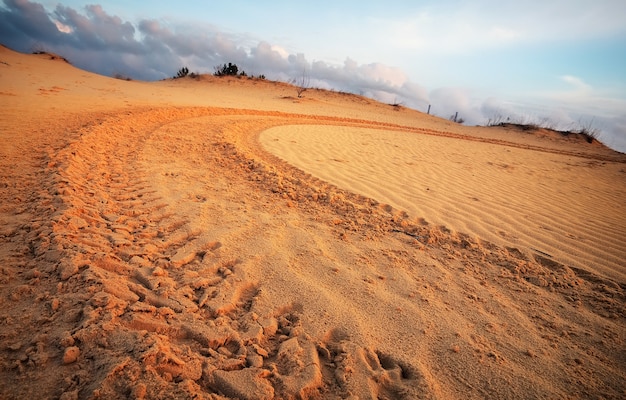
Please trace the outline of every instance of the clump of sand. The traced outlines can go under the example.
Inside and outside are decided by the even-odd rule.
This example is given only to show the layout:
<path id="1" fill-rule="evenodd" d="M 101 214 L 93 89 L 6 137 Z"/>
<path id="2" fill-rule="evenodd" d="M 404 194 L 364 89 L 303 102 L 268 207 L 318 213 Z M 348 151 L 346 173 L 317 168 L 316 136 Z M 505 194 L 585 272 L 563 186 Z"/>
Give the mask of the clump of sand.
<path id="1" fill-rule="evenodd" d="M 626 157 L 604 148 L 497 129 L 467 128 L 405 109 L 400 110 L 356 96 L 309 90 L 301 100 L 290 85 L 256 80 L 206 77 L 149 83 L 116 80 L 87 73 L 44 55 L 22 55 L 3 48 L 0 52 L 2 139 L 0 150 L 0 252 L 1 266 L 0 395 L 4 398 L 203 398 L 207 399 L 338 398 L 621 398 L 626 390 L 624 280 Z"/>

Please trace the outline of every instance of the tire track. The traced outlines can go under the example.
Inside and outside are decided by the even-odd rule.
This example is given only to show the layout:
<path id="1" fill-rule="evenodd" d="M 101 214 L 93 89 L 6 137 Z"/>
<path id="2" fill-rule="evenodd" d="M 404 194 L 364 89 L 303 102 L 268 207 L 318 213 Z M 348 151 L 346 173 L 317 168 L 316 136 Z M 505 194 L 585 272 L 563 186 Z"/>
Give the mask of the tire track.
<path id="1" fill-rule="evenodd" d="M 63 362 L 74 368 L 62 370 L 63 382 L 58 389 L 61 397 L 80 393 L 98 398 L 151 397 L 192 397 L 199 394 L 219 393 L 234 398 L 308 397 L 317 394 L 323 385 L 322 366 L 315 342 L 301 332 L 299 317 L 287 307 L 277 313 L 254 306 L 260 290 L 247 274 L 251 263 L 228 253 L 220 241 L 207 239 L 202 231 L 192 226 L 188 215 L 181 214 L 163 199 L 150 181 L 139 152 L 155 132 L 173 122 L 190 117 L 188 113 L 162 115 L 160 111 L 148 111 L 114 118 L 82 134 L 81 138 L 51 158 L 53 184 L 61 202 L 51 222 L 53 234 L 49 246 L 39 246 L 44 258 L 50 262 L 48 272 L 57 275 L 60 282 L 52 303 L 57 304 L 51 319 L 55 330 L 49 339 L 53 347 L 58 348 Z M 229 148 L 216 147 L 217 153 L 208 158 L 228 157 Z M 65 313 L 72 317 L 59 321 Z"/>
<path id="2" fill-rule="evenodd" d="M 191 397 L 194 393 L 218 391 L 238 395 L 239 377 L 229 373 L 253 363 L 261 376 L 259 356 L 270 356 L 271 350 L 259 347 L 266 334 L 273 336 L 294 324 L 284 317 L 280 320 L 271 317 L 258 324 L 248 311 L 256 292 L 256 286 L 246 279 L 245 262 L 215 256 L 221 245 L 219 241 L 199 241 L 200 231 L 191 227 L 187 216 L 179 214 L 163 201 L 148 181 L 138 154 L 154 130 L 185 115 L 164 115 L 150 111 L 109 121 L 85 134 L 81 139 L 56 157 L 59 174 L 58 187 L 67 208 L 53 221 L 54 244 L 60 251 L 56 273 L 72 292 L 87 292 L 82 309 L 76 317 L 77 325 L 66 334 L 64 354 L 77 348 L 81 355 L 76 362 L 82 371 L 91 371 L 91 386 L 79 388 L 100 397 L 115 398 L 131 393 L 138 396 L 158 393 L 166 387 L 169 395 Z M 259 376 L 256 388 L 273 394 L 273 385 Z M 95 369 L 87 362 L 90 358 L 107 362 Z M 311 383 L 294 378 L 293 389 L 300 385 L 305 389 Z M 63 392 L 70 393 L 77 388 L 70 384 Z M 60 295 L 59 304 L 71 303 Z M 249 325 L 248 329 L 233 329 L 242 324 Z M 193 382 L 190 388 L 179 382 Z M 140 131 L 133 126 L 147 127 Z M 99 333 L 107 330 L 105 338 Z"/>

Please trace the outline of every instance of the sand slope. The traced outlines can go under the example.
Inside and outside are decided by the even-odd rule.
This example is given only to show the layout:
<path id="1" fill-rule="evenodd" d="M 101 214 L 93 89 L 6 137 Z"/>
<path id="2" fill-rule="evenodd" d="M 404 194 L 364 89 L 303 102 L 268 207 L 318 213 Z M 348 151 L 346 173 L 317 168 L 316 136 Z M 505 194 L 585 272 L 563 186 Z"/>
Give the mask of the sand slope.
<path id="1" fill-rule="evenodd" d="M 465 128 L 408 110 L 397 110 L 356 96 L 309 91 L 304 99 L 294 99 L 295 89 L 276 83 L 210 77 L 151 83 L 117 81 L 87 73 L 46 55 L 26 56 L 0 48 L 1 147 L 0 152 L 0 257 L 1 262 L 0 398 L 234 398 L 247 399 L 296 398 L 621 398 L 625 395 L 624 225 L 625 157 L 598 146 L 499 130 Z"/>
<path id="2" fill-rule="evenodd" d="M 433 224 L 440 225 L 505 246 L 523 247 L 542 254 L 547 253 L 556 260 L 578 268 L 591 269 L 622 281 L 626 279 L 624 265 L 626 258 L 626 202 L 626 164 L 604 160 L 600 155 L 574 156 L 564 150 L 561 154 L 551 149 L 519 148 L 510 143 L 472 143 L 452 137 L 417 135 L 413 132 L 394 132 L 378 129 L 330 126 L 326 127 L 299 125 L 274 128 L 262 133 L 262 141 L 265 147 L 290 163 L 327 181 L 407 211 L 412 216 L 423 217 Z"/>

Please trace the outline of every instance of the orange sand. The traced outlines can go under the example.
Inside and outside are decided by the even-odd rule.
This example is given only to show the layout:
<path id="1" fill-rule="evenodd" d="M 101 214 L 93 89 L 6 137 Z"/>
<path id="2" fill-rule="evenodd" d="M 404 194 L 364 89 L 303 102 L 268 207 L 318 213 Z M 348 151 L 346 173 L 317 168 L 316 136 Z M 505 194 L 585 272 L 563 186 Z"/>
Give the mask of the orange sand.
<path id="1" fill-rule="evenodd" d="M 202 77 L 150 83 L 117 80 L 88 73 L 47 55 L 22 55 L 0 47 L 0 265 L 2 269 L 0 291 L 0 398 L 125 399 L 419 398 L 623 398 L 626 394 L 626 269 L 626 156 L 574 137 L 563 138 L 545 131 L 530 134 L 505 128 L 472 128 L 351 95 L 309 90 L 301 100 L 288 84 L 245 79 Z"/>

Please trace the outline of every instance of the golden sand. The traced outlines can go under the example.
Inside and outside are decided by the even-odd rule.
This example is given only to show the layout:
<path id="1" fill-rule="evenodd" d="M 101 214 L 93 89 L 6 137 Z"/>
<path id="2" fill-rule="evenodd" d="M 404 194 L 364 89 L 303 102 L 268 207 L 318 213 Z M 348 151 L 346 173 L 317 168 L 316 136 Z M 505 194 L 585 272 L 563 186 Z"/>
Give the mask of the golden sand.
<path id="1" fill-rule="evenodd" d="M 0 47 L 0 256 L 2 272 L 0 290 L 0 398 L 123 399 L 129 398 L 264 399 L 316 398 L 320 399 L 621 398 L 626 394 L 625 322 L 626 254 L 626 156 L 594 143 L 541 131 L 530 134 L 506 128 L 466 127 L 417 112 L 346 94 L 309 90 L 302 99 L 290 85 L 250 79 L 200 77 L 149 83 L 117 80 L 82 71 L 51 55 L 22 55 Z"/>

